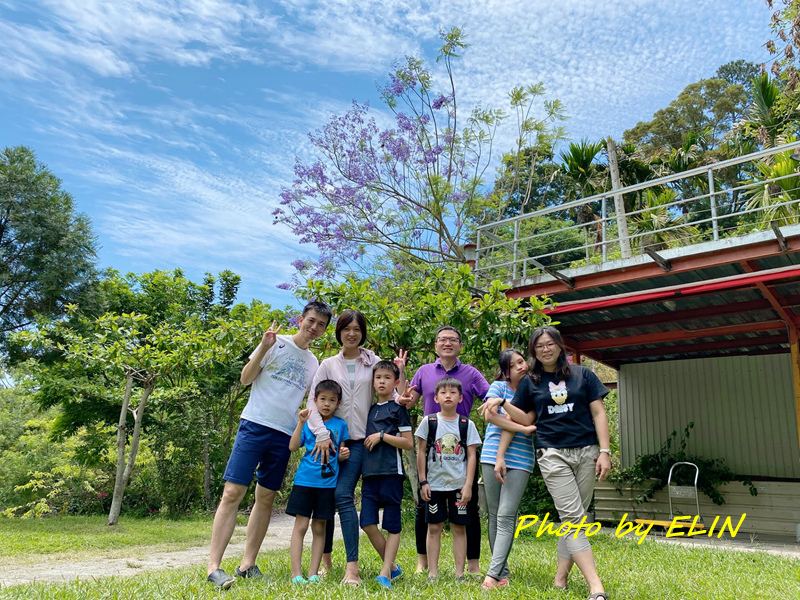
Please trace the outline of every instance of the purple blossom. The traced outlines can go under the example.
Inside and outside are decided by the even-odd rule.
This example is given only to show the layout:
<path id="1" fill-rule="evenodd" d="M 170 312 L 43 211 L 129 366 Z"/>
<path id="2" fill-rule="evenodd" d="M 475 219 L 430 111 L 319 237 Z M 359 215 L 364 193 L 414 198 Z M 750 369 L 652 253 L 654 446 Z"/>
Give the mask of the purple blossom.
<path id="1" fill-rule="evenodd" d="M 415 128 L 413 123 L 409 117 L 403 113 L 398 113 L 396 119 L 398 126 L 402 131 L 413 132 Z"/>
<path id="2" fill-rule="evenodd" d="M 302 260 L 299 259 L 294 261 L 291 264 L 296 270 L 301 271 L 306 268 L 306 262 Z"/>
<path id="3" fill-rule="evenodd" d="M 292 284 L 287 282 L 284 282 L 277 285 L 277 288 L 284 290 L 289 290 L 293 289 L 293 285 Z"/>
<path id="4" fill-rule="evenodd" d="M 435 111 L 441 109 L 444 104 L 448 101 L 447 97 L 441 94 L 432 101 L 431 106 Z"/>
<path id="5" fill-rule="evenodd" d="M 299 324 L 299 320 L 298 316 L 292 316 L 288 321 L 290 326 L 293 327 L 297 327 Z"/>

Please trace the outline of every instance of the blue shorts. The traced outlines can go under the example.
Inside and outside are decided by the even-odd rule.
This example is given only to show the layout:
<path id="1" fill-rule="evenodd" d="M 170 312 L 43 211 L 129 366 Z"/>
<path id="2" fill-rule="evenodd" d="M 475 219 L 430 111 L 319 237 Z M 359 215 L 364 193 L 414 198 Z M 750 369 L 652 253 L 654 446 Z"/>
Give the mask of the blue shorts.
<path id="1" fill-rule="evenodd" d="M 362 492 L 360 524 L 362 528 L 369 525 L 377 525 L 379 521 L 379 508 L 384 508 L 382 529 L 390 533 L 400 533 L 402 525 L 401 520 L 401 504 L 403 495 L 404 475 L 387 475 L 385 476 L 370 476 L 362 478 Z"/>
<path id="2" fill-rule="evenodd" d="M 282 432 L 241 418 L 239 427 L 223 479 L 232 483 L 249 486 L 256 472 L 258 485 L 270 490 L 280 490 L 291 453 L 289 449 L 290 436 Z"/>

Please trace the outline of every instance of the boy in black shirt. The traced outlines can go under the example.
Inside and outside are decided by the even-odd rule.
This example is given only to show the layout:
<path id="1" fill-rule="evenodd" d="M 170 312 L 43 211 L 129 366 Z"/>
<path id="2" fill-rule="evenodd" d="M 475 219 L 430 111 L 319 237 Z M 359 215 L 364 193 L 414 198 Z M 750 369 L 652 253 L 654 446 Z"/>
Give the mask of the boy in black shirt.
<path id="1" fill-rule="evenodd" d="M 405 475 L 402 459 L 402 450 L 411 450 L 413 444 L 410 419 L 406 408 L 393 400 L 394 392 L 400 377 L 399 369 L 393 362 L 381 361 L 373 369 L 373 386 L 377 395 L 377 402 L 371 407 L 367 421 L 362 474 L 362 507 L 360 521 L 361 527 L 368 536 L 371 543 L 383 560 L 383 567 L 376 581 L 387 588 L 391 588 L 391 580 L 402 574 L 402 569 L 394 563 L 400 543 L 401 521 L 401 505 Z M 383 507 L 383 529 L 388 532 L 385 539 L 378 528 L 379 507 Z"/>

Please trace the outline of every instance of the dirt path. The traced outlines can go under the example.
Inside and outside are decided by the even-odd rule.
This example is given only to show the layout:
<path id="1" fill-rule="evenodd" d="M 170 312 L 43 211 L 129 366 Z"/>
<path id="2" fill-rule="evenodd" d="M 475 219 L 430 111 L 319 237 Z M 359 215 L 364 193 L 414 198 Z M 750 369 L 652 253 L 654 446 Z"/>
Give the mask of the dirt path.
<path id="1" fill-rule="evenodd" d="M 125 558 L 110 558 L 76 562 L 67 560 L 56 562 L 43 557 L 43 563 L 21 567 L 7 566 L 0 568 L 0 588 L 39 582 L 73 582 L 77 579 L 90 580 L 108 576 L 131 576 L 150 570 L 159 570 L 181 568 L 189 565 L 206 564 L 209 554 L 209 546 L 189 548 L 181 551 L 155 552 L 143 559 Z M 283 514 L 274 514 L 271 519 L 269 530 L 260 551 L 288 549 L 294 521 L 293 517 Z M 244 541 L 230 544 L 224 556 L 229 557 L 241 556 L 244 549 Z M 335 530 L 335 539 L 342 539 L 338 526 Z M 311 534 L 306 535 L 306 546 L 311 544 Z M 244 533 L 244 527 L 239 527 L 236 533 Z M 136 548 L 137 552 L 141 555 L 141 548 Z"/>
<path id="2" fill-rule="evenodd" d="M 190 565 L 204 564 L 208 561 L 209 545 L 177 551 L 155 552 L 142 559 L 136 558 L 100 558 L 85 561 L 53 560 L 44 556 L 41 564 L 18 566 L 3 565 L 0 569 L 0 588 L 39 582 L 73 582 L 77 579 L 91 580 L 107 576 L 130 576 L 139 574 L 145 571 L 181 568 Z M 750 546 L 740 542 L 729 541 L 725 542 L 693 540 L 677 541 L 654 537 L 658 541 L 664 543 L 677 543 L 689 547 L 715 547 L 719 549 L 749 552 L 756 551 L 800 560 L 800 544 L 761 543 Z M 283 514 L 273 514 L 269 530 L 260 551 L 288 549 L 294 520 L 291 516 Z M 241 556 L 244 549 L 244 540 L 230 544 L 226 552 L 226 557 Z M 131 553 L 142 554 L 142 547 L 131 548 Z M 240 537 L 244 532 L 244 527 L 237 527 L 236 537 Z M 335 528 L 335 539 L 341 539 L 340 527 Z M 306 535 L 306 545 L 310 545 L 312 536 Z"/>

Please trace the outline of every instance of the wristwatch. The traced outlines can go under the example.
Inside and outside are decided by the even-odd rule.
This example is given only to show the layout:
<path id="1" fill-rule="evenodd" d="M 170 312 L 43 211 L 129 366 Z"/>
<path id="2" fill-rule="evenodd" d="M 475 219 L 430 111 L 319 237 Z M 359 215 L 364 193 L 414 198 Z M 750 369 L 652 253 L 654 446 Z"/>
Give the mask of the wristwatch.
<path id="1" fill-rule="evenodd" d="M 384 437 L 385 431 L 381 431 L 380 434 L 380 441 L 383 441 Z"/>
<path id="2" fill-rule="evenodd" d="M 606 448 L 602 448 L 598 451 L 601 453 L 605 453 L 609 455 L 609 457 L 611 453 L 610 449 Z"/>
<path id="3" fill-rule="evenodd" d="M 503 407 L 505 404 L 507 400 L 506 399 L 502 399 L 502 400 L 498 405 L 498 407 Z"/>

